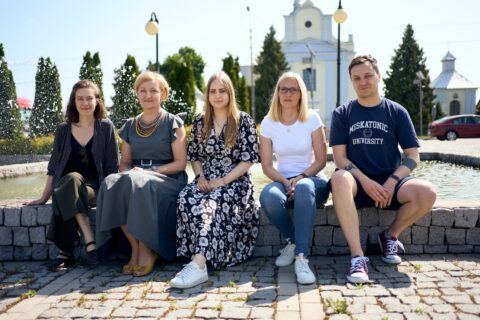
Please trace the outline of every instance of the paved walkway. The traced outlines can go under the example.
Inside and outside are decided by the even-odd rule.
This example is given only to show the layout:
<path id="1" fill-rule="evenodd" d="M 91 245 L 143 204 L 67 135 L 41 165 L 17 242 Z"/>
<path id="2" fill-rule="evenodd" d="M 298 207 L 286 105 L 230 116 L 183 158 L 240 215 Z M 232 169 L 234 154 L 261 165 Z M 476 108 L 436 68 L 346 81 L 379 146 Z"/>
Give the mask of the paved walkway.
<path id="1" fill-rule="evenodd" d="M 121 263 L 103 265 L 91 270 L 80 265 L 68 271 L 48 272 L 43 261 L 26 263 L 12 262 L 0 264 L 0 319 L 75 319 L 79 318 L 134 319 L 168 319 L 172 318 L 195 319 L 359 319 L 480 319 L 480 257 L 476 255 L 424 255 L 419 256 L 404 256 L 404 262 L 397 267 L 386 265 L 377 256 L 371 257 L 370 264 L 371 283 L 356 286 L 346 283 L 344 275 L 348 261 L 348 257 L 312 257 L 310 263 L 317 275 L 317 283 L 313 285 L 296 285 L 293 266 L 281 268 L 273 267 L 274 258 L 257 258 L 235 267 L 220 271 L 209 272 L 210 281 L 189 290 L 170 289 L 168 281 L 180 267 L 180 263 L 158 266 L 151 275 L 139 278 L 119 274 Z"/>

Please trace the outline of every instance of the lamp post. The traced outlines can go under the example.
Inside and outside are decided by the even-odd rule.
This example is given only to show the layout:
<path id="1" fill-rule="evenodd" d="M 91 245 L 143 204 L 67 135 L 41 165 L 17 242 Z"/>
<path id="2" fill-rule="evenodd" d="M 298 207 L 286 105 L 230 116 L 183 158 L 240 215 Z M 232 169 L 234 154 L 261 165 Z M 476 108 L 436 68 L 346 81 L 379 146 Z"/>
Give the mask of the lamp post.
<path id="1" fill-rule="evenodd" d="M 145 26 L 145 28 L 146 32 L 150 35 L 155 35 L 156 39 L 156 59 L 155 70 L 160 73 L 158 54 L 158 30 L 159 32 L 158 26 L 158 22 L 159 22 L 155 13 L 153 12 L 151 13 L 151 17 L 150 19 Z"/>
<path id="2" fill-rule="evenodd" d="M 344 11 L 341 4 L 341 0 L 339 0 L 339 4 L 337 9 L 335 12 L 333 17 L 338 26 L 337 43 L 337 99 L 336 106 L 337 108 L 340 104 L 340 63 L 341 65 L 340 58 L 341 43 L 340 40 L 340 25 L 347 20 L 348 15 L 347 15 L 346 11 Z"/>
<path id="3" fill-rule="evenodd" d="M 246 8 L 249 15 L 250 43 L 250 77 L 251 89 L 250 97 L 251 109 L 251 116 L 255 119 L 256 110 L 255 105 L 255 91 L 254 74 L 253 55 L 252 34 L 252 32 L 250 10 L 249 6 L 246 7 Z"/>
<path id="4" fill-rule="evenodd" d="M 309 44 L 306 44 L 307 49 L 309 50 L 310 56 L 310 87 L 311 99 L 312 109 L 314 109 L 314 82 L 313 63 L 313 58 L 315 55 L 314 51 L 312 49 Z"/>
<path id="5" fill-rule="evenodd" d="M 423 133 L 423 119 L 422 115 L 423 111 L 423 91 L 422 84 L 425 79 L 425 77 L 421 71 L 417 71 L 416 73 L 417 79 L 416 79 L 412 82 L 417 85 L 418 85 L 419 89 L 419 98 L 420 122 L 420 135 L 424 134 Z"/>

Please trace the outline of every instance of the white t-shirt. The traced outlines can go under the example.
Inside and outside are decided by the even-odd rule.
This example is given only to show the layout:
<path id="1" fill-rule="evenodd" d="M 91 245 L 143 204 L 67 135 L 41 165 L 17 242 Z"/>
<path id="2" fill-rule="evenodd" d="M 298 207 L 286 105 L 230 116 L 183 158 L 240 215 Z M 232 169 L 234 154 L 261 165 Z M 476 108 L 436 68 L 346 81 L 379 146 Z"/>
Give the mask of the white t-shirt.
<path id="1" fill-rule="evenodd" d="M 271 140 L 273 149 L 277 164 L 277 169 L 284 177 L 289 178 L 303 173 L 314 161 L 314 155 L 312 143 L 311 133 L 319 128 L 324 126 L 318 114 L 312 110 L 308 110 L 308 118 L 306 122 L 300 122 L 298 119 L 294 124 L 287 126 L 279 122 L 274 122 L 271 118 L 265 117 L 262 122 L 260 131 L 262 136 Z"/>

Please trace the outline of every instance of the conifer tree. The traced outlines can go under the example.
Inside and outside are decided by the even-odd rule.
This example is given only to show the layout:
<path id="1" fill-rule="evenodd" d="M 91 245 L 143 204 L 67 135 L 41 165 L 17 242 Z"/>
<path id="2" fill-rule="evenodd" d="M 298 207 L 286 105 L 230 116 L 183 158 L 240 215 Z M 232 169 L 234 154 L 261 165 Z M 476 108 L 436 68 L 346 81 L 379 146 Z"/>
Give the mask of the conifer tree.
<path id="1" fill-rule="evenodd" d="M 46 58 L 40 57 L 37 67 L 35 90 L 35 95 L 30 122 L 31 136 L 42 136 L 52 134 L 55 130 L 57 126 L 62 120 L 62 103 L 61 92 L 58 69 L 49 57 Z"/>
<path id="2" fill-rule="evenodd" d="M 92 57 L 90 52 L 88 50 L 83 58 L 83 62 L 80 71 L 79 80 L 90 80 L 96 83 L 100 90 L 100 96 L 102 100 L 104 100 L 103 91 L 102 86 L 103 88 L 103 72 L 101 68 L 101 63 L 99 54 L 97 51 Z"/>
<path id="3" fill-rule="evenodd" d="M 409 113 L 416 128 L 420 128 L 419 88 L 417 84 L 414 84 L 414 80 L 417 79 L 417 72 L 421 71 L 425 78 L 422 83 L 423 97 L 422 118 L 424 133 L 428 123 L 431 122 L 432 108 L 433 108 L 435 96 L 433 90 L 430 86 L 431 82 L 428 70 L 425 63 L 426 61 L 423 50 L 415 40 L 413 27 L 408 23 L 403 35 L 402 42 L 392 58 L 390 69 L 386 72 L 387 76 L 384 80 L 385 86 L 385 95 L 386 97 L 399 103 L 405 107 Z M 419 134 L 423 134 L 418 131 Z"/>
<path id="4" fill-rule="evenodd" d="M 18 106 L 16 94 L 16 90 L 12 72 L 9 70 L 4 51 L 3 44 L 0 43 L 0 139 L 14 139 L 22 136 L 22 126 L 20 112 Z"/>
<path id="5" fill-rule="evenodd" d="M 443 111 L 442 106 L 440 102 L 437 102 L 435 105 L 435 119 L 431 119 L 433 120 L 431 121 L 439 119 L 446 116 L 446 115 Z"/>
<path id="6" fill-rule="evenodd" d="M 112 98 L 113 105 L 112 106 L 111 120 L 117 128 L 120 128 L 126 119 L 136 116 L 142 111 L 135 92 L 134 85 L 136 78 L 140 72 L 139 68 L 133 56 L 127 55 L 125 63 L 118 69 L 114 69 L 114 83 L 113 85 L 115 94 Z"/>
<path id="7" fill-rule="evenodd" d="M 239 57 L 233 58 L 232 54 L 228 53 L 226 58 L 222 59 L 223 63 L 222 70 L 229 76 L 232 81 L 240 110 L 244 111 L 250 114 L 250 102 L 248 88 L 245 78 L 241 75 L 240 70 Z"/>
<path id="8" fill-rule="evenodd" d="M 476 108 L 476 114 L 479 115 L 480 115 L 480 99 L 477 103 Z"/>
<path id="9" fill-rule="evenodd" d="M 255 82 L 255 100 L 256 102 L 255 119 L 257 123 L 261 121 L 268 111 L 270 101 L 277 81 L 280 75 L 286 71 L 288 67 L 280 42 L 275 37 L 276 31 L 271 25 L 269 32 L 265 37 L 261 53 L 257 58 L 257 64 L 254 69 L 255 73 L 259 75 L 258 79 Z"/>

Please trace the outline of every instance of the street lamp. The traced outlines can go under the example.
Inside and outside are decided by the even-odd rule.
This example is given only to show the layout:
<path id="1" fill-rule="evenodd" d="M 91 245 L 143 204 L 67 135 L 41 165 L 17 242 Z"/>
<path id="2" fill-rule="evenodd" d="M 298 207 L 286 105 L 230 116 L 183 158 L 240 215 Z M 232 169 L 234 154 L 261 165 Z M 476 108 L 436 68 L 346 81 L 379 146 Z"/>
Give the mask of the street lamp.
<path id="1" fill-rule="evenodd" d="M 309 50 L 310 56 L 310 87 L 311 99 L 312 109 L 314 109 L 314 82 L 313 63 L 313 58 L 315 55 L 314 51 L 312 49 L 309 44 L 306 44 L 307 49 Z"/>
<path id="2" fill-rule="evenodd" d="M 159 29 L 158 26 L 158 22 L 159 22 L 155 13 L 153 11 L 150 19 L 145 26 L 145 28 L 146 32 L 150 35 L 155 35 L 156 37 L 156 59 L 155 70 L 160 73 L 158 54 L 158 33 Z"/>
<path id="3" fill-rule="evenodd" d="M 340 58 L 340 51 L 341 47 L 340 38 L 340 25 L 347 20 L 348 15 L 347 15 L 346 11 L 344 11 L 341 4 L 341 0 L 339 0 L 339 4 L 337 9 L 335 12 L 333 17 L 338 26 L 337 45 L 337 98 L 336 107 L 339 107 L 340 103 L 340 63 L 341 65 Z"/>
<path id="4" fill-rule="evenodd" d="M 252 32 L 250 10 L 249 6 L 246 7 L 246 8 L 249 15 L 249 19 L 250 39 L 250 72 L 251 94 L 250 92 L 251 98 L 250 97 L 251 106 L 251 116 L 255 119 L 256 110 L 255 105 L 255 91 L 254 74 L 253 55 L 252 34 Z"/>
<path id="5" fill-rule="evenodd" d="M 422 84 L 425 79 L 425 77 L 421 71 L 417 71 L 416 73 L 417 79 L 416 79 L 412 82 L 419 87 L 419 100 L 420 120 L 420 135 L 424 134 L 423 133 L 423 121 L 422 117 L 423 109 L 423 91 Z"/>

